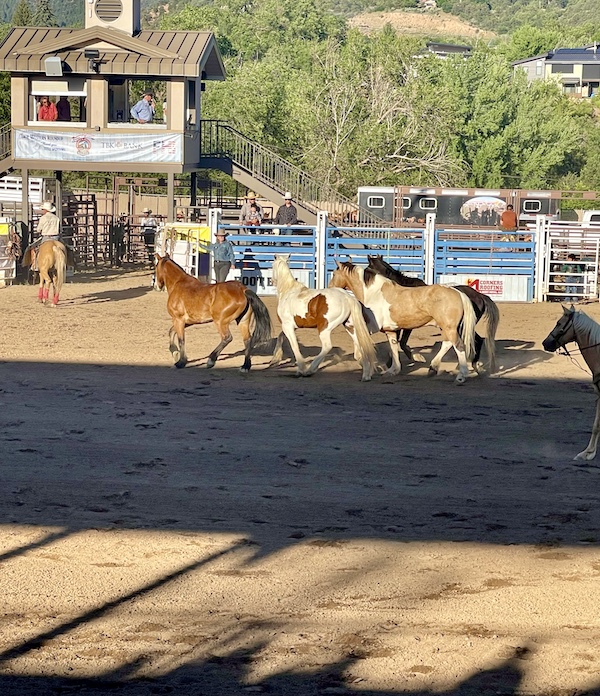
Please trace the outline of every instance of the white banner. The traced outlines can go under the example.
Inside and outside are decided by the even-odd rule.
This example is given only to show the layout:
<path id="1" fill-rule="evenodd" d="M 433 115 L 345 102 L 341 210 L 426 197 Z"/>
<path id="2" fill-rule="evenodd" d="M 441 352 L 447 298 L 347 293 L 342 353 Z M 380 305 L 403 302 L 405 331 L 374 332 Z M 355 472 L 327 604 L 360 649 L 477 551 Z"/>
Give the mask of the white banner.
<path id="1" fill-rule="evenodd" d="M 236 280 L 253 290 L 259 295 L 276 295 L 277 291 L 272 279 L 272 268 L 232 268 L 227 276 L 227 280 Z M 292 269 L 292 273 L 295 279 L 307 286 L 310 284 L 310 271 L 299 269 Z"/>
<path id="2" fill-rule="evenodd" d="M 528 290 L 529 276 L 505 275 L 468 275 L 464 274 L 454 275 L 440 275 L 439 283 L 443 285 L 468 285 L 480 292 L 489 296 L 493 301 L 529 301 Z"/>
<path id="3" fill-rule="evenodd" d="M 67 161 L 106 162 L 182 163 L 183 135 L 175 133 L 162 134 L 158 133 L 149 134 L 134 132 L 125 134 L 99 133 L 90 133 L 42 132 L 31 130 L 14 129 L 15 144 L 14 159 L 25 159 Z"/>

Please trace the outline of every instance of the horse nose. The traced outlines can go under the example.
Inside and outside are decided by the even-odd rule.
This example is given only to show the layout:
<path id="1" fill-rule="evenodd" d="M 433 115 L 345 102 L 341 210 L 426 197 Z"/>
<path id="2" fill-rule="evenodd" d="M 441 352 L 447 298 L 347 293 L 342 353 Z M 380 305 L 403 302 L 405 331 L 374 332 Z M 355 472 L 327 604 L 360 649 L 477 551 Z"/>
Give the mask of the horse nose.
<path id="1" fill-rule="evenodd" d="M 542 342 L 543 349 L 549 352 L 555 352 L 557 348 L 557 345 L 554 339 L 553 339 L 549 337 Z"/>

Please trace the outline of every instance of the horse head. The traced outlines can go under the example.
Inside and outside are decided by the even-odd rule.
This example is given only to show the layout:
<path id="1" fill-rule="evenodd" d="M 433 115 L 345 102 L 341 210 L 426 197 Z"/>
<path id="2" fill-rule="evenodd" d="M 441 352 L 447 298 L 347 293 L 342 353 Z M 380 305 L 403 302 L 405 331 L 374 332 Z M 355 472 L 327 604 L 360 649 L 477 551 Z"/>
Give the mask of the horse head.
<path id="1" fill-rule="evenodd" d="M 165 267 L 170 258 L 168 254 L 165 254 L 165 256 L 155 253 L 156 264 L 155 267 L 155 286 L 158 290 L 162 290 L 164 288 L 166 280 L 166 271 Z"/>
<path id="2" fill-rule="evenodd" d="M 553 329 L 547 337 L 543 340 L 542 345 L 544 349 L 549 352 L 553 352 L 567 344 L 576 340 L 575 333 L 575 317 L 577 312 L 573 306 L 567 307 L 563 305 L 563 314 L 558 321 Z"/>
<path id="3" fill-rule="evenodd" d="M 278 279 L 280 278 L 285 267 L 289 272 L 289 264 L 290 254 L 274 254 L 274 260 L 272 266 L 272 277 L 274 285 L 277 286 Z"/>

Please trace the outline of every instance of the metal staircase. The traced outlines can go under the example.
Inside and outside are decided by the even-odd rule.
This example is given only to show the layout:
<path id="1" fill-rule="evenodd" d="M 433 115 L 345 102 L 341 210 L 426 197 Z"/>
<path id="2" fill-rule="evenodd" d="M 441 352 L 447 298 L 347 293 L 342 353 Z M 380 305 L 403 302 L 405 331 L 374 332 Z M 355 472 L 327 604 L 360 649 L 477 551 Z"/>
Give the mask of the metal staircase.
<path id="1" fill-rule="evenodd" d="M 281 196 L 287 191 L 291 192 L 296 205 L 300 207 L 299 214 L 306 222 L 315 223 L 318 211 L 328 210 L 330 220 L 339 225 L 351 224 L 360 218 L 361 226 L 378 227 L 389 227 L 390 223 L 359 207 L 357 203 L 339 193 L 332 187 L 319 181 L 265 147 L 247 137 L 224 122 L 213 120 L 201 120 L 201 150 L 204 161 L 201 166 L 217 168 L 227 172 L 235 178 L 266 197 L 275 192 Z"/>

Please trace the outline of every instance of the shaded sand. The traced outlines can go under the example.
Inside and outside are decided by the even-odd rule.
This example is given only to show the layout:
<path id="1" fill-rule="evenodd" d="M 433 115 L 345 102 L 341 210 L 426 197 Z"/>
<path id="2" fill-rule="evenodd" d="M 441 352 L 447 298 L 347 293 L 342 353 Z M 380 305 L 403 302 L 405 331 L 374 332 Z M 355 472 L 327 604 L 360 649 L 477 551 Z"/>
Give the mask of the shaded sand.
<path id="1" fill-rule="evenodd" d="M 425 366 L 407 367 L 403 376 L 363 384 L 345 332 L 336 333 L 337 353 L 314 378 L 295 379 L 292 366 L 266 370 L 268 350 L 257 356 L 250 376 L 238 374 L 242 359 L 238 336 L 211 372 L 202 367 L 218 338 L 212 325 L 188 329 L 187 345 L 191 363 L 185 370 L 174 370 L 167 347 L 166 295 L 150 290 L 147 272 L 77 274 L 56 311 L 36 304 L 36 288 L 21 286 L 0 290 L 1 519 L 0 694 L 10 696 L 64 694 L 159 694 L 227 696 L 244 693 L 389 695 L 394 694 L 600 694 L 599 647 L 600 513 L 598 509 L 600 462 L 585 467 L 571 459 L 587 442 L 595 404 L 589 376 L 568 358 L 544 353 L 540 344 L 560 314 L 560 305 L 501 304 L 498 375 L 491 379 L 471 378 L 458 388 L 449 372 L 428 380 Z M 416 331 L 411 342 L 428 360 L 440 338 L 434 327 Z M 313 330 L 299 334 L 306 354 L 318 353 Z M 584 310 L 600 321 L 600 306 L 588 305 Z"/>

